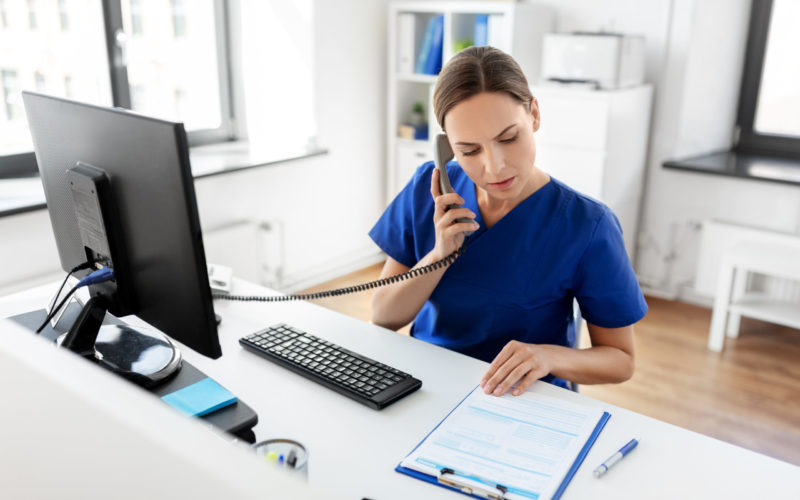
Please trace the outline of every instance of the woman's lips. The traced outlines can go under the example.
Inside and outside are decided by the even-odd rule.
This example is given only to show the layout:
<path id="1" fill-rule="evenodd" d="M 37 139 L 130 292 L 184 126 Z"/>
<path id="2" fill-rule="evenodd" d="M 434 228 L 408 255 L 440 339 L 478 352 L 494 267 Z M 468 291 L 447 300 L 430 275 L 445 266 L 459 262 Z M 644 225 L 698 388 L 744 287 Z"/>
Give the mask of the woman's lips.
<path id="1" fill-rule="evenodd" d="M 512 177 L 510 178 L 500 182 L 494 183 L 489 183 L 489 186 L 493 189 L 501 190 L 509 188 L 513 183 L 516 177 Z"/>

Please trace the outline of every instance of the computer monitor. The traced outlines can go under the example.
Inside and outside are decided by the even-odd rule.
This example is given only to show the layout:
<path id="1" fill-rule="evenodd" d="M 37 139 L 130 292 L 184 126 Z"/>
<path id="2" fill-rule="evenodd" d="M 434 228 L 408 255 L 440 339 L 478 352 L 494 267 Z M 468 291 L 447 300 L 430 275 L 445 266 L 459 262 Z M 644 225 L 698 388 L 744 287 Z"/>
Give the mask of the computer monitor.
<path id="1" fill-rule="evenodd" d="M 23 98 L 62 268 L 68 271 L 91 258 L 114 268 L 115 281 L 90 286 L 90 296 L 102 298 L 109 312 L 116 316 L 134 314 L 162 332 L 200 353 L 215 359 L 221 355 L 188 151 L 187 138 L 183 124 L 157 119 L 121 109 L 108 108 L 30 92 L 23 92 Z"/>

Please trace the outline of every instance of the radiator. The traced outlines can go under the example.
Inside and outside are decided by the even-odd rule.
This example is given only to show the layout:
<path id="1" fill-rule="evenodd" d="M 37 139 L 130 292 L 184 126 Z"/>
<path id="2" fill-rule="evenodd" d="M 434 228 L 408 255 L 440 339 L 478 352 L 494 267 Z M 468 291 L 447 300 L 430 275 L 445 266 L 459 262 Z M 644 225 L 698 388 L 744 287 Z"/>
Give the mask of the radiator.
<path id="1" fill-rule="evenodd" d="M 734 246 L 743 241 L 756 241 L 768 243 L 795 243 L 800 242 L 800 235 L 767 230 L 728 223 L 719 221 L 710 220 L 703 223 L 702 234 L 695 281 L 695 290 L 699 295 L 713 297 L 715 293 L 721 255 L 725 250 Z M 765 276 L 751 273 L 747 282 L 747 290 L 760 292 L 771 298 L 782 301 L 800 302 L 800 282 L 791 280 Z"/>

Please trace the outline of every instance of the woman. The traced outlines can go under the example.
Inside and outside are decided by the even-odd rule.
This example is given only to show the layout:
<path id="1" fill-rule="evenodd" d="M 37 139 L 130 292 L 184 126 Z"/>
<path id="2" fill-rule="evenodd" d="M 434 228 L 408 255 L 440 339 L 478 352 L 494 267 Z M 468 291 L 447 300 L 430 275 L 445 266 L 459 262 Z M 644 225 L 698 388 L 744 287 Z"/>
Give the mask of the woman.
<path id="1" fill-rule="evenodd" d="M 537 378 L 566 388 L 572 383 L 588 384 L 622 382 L 632 377 L 634 362 L 634 324 L 646 314 L 647 307 L 625 250 L 619 222 L 606 206 L 575 191 L 547 175 L 535 165 L 536 149 L 534 134 L 541 126 L 538 105 L 518 64 L 509 55 L 490 47 L 470 47 L 455 55 L 442 70 L 433 93 L 436 118 L 447 135 L 456 158 L 446 166 L 455 193 L 441 194 L 437 171 L 431 162 L 423 164 L 370 231 L 371 238 L 389 255 L 381 277 L 397 274 L 438 261 L 461 247 L 467 231 L 472 231 L 463 254 L 449 266 L 375 291 L 372 304 L 372 322 L 395 330 L 413 321 L 412 336 L 492 363 L 480 382 L 484 392 L 501 395 L 513 388 L 514 396 L 523 393 Z M 592 347 L 577 350 L 572 299 L 576 298 L 588 326 Z M 459 218 L 474 219 L 475 223 L 455 221 Z M 444 210 L 453 203 L 462 207 Z"/>

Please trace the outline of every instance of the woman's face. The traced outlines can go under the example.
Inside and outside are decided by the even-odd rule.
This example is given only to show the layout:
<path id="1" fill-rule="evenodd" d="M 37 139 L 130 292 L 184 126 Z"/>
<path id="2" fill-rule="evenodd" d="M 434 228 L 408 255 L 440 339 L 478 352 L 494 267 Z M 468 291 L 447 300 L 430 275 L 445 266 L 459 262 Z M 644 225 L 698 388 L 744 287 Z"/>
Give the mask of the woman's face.
<path id="1" fill-rule="evenodd" d="M 530 110 L 523 104 L 504 92 L 483 92 L 457 104 L 445 116 L 445 129 L 457 160 L 470 179 L 493 199 L 514 201 L 528 196 L 535 171 L 534 167 L 536 152 L 534 133 L 539 127 L 538 103 L 533 99 Z"/>

